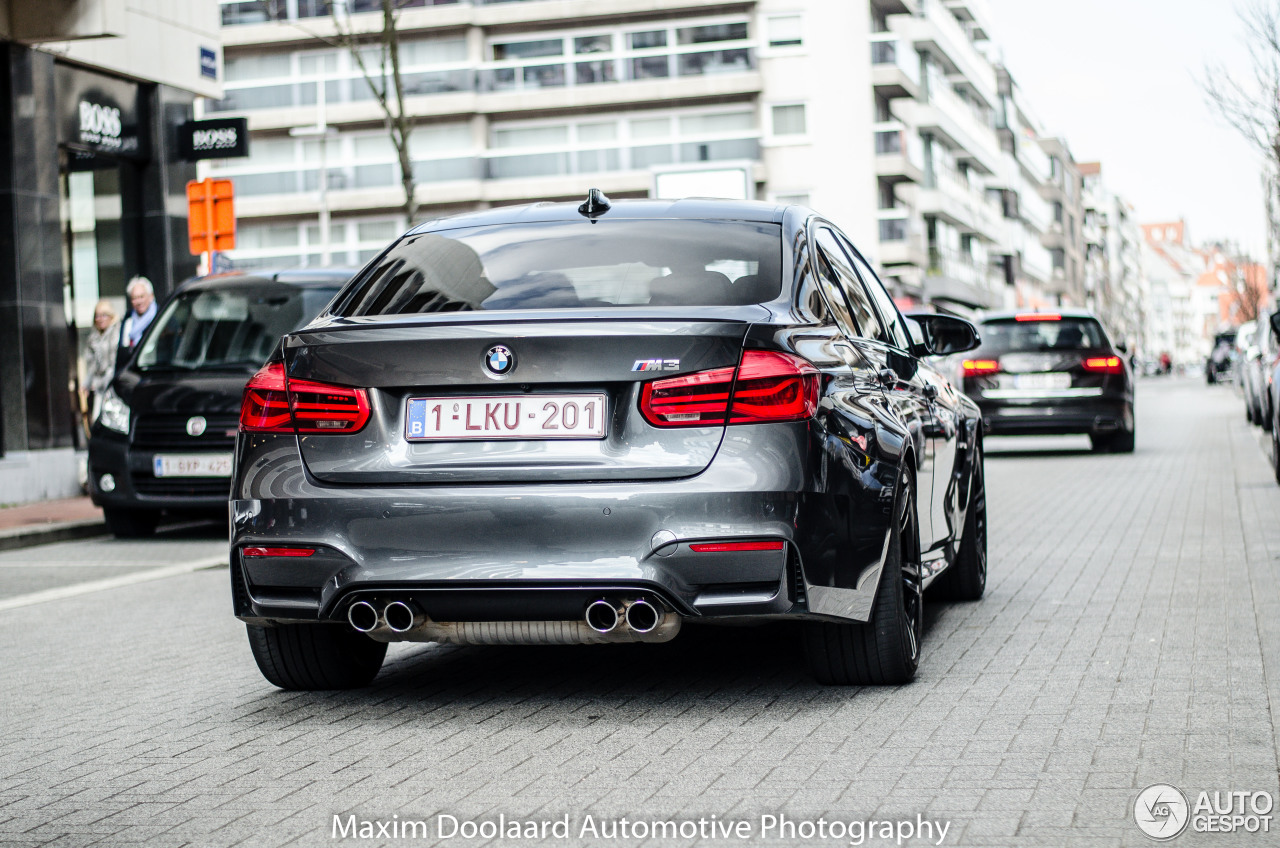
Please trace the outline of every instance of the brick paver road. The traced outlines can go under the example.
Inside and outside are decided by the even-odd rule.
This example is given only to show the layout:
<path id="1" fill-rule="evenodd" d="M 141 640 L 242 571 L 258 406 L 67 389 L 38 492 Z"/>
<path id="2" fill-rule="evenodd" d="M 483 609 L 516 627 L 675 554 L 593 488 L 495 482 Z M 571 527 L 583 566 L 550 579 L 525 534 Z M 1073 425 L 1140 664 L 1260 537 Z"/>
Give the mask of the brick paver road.
<path id="1" fill-rule="evenodd" d="M 1188 381 L 1144 383 L 1140 393 L 1138 450 L 1133 456 L 1093 456 L 1083 440 L 991 441 L 989 467 L 992 579 L 984 602 L 930 608 L 923 667 L 913 686 L 879 689 L 824 689 L 806 679 L 788 629 L 687 631 L 671 645 L 557 649 L 395 647 L 374 686 L 351 694 L 287 694 L 260 679 L 228 603 L 225 573 L 208 570 L 0 612 L 0 845 L 552 844 L 562 840 L 438 838 L 436 818 L 570 820 L 575 845 L 850 844 L 850 839 L 761 834 L 761 817 L 785 815 L 794 821 L 930 820 L 949 823 L 947 845 L 1146 845 L 1130 814 L 1134 798 L 1148 784 L 1167 781 L 1186 792 L 1258 790 L 1277 795 L 1277 712 L 1280 706 L 1280 491 L 1233 392 Z M 750 840 L 579 837 L 583 822 L 711 819 L 749 824 Z M 424 819 L 434 829 L 426 839 L 333 840 L 334 814 L 393 823 Z M 1183 833 L 1175 845 L 1280 845 L 1275 828 L 1269 835 Z"/>

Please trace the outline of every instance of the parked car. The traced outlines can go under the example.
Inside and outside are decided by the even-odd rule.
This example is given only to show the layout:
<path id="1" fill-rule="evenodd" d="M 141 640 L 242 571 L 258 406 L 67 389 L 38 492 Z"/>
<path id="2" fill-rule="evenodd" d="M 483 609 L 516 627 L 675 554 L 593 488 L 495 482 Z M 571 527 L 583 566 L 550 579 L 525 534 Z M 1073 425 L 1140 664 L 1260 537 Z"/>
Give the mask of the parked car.
<path id="1" fill-rule="evenodd" d="M 1229 382 L 1234 379 L 1236 368 L 1236 353 L 1235 349 L 1236 329 L 1216 333 L 1210 355 L 1206 358 L 1205 371 L 1207 384 L 1211 385 L 1221 382 Z"/>
<path id="2" fill-rule="evenodd" d="M 1265 316 L 1270 330 L 1270 339 L 1269 343 L 1272 347 L 1272 354 L 1264 369 L 1266 380 L 1263 390 L 1266 406 L 1264 413 L 1272 444 L 1271 457 L 1276 480 L 1280 484 L 1280 418 L 1280 308 Z"/>
<path id="3" fill-rule="evenodd" d="M 922 315 L 911 329 L 859 252 L 836 227 L 804 207 L 712 200 L 610 202 L 594 190 L 586 203 L 508 207 L 429 222 L 406 234 L 356 278 L 315 322 L 293 333 L 245 389 L 233 476 L 231 553 L 234 607 L 265 679 L 287 690 L 364 686 L 377 674 L 390 641 L 439 641 L 463 644 L 663 642 L 689 623 L 801 622 L 809 669 L 822 683 L 894 684 L 911 680 L 919 664 L 925 588 L 968 600 L 982 596 L 986 578 L 986 505 L 978 409 L 936 370 L 932 360 L 976 345 L 974 326 L 950 316 Z"/>
<path id="4" fill-rule="evenodd" d="M 1247 322 L 1241 326 L 1237 339 L 1237 347 L 1240 347 L 1240 338 L 1247 337 L 1247 343 L 1240 351 L 1239 367 L 1241 387 L 1246 409 L 1247 420 L 1269 430 L 1271 425 L 1271 402 L 1268 390 L 1271 367 L 1277 353 L 1275 337 L 1271 330 L 1268 312 L 1262 311 L 1255 322 Z M 1252 324 L 1252 330 L 1246 337 L 1245 326 Z"/>
<path id="5" fill-rule="evenodd" d="M 91 429 L 88 463 L 91 499 L 102 507 L 107 528 L 119 538 L 151 535 L 164 512 L 226 516 L 239 407 L 245 383 L 278 347 L 282 335 L 310 321 L 353 275 L 351 270 L 306 270 L 271 273 L 232 273 L 194 279 L 183 284 L 165 304 L 139 344 L 135 355 L 104 393 L 100 416 Z"/>
<path id="6" fill-rule="evenodd" d="M 987 433 L 1000 435 L 1043 435 L 1088 434 L 1094 451 L 1133 452 L 1136 438 L 1133 378 L 1125 350 L 1113 344 L 1098 319 L 1086 310 L 1062 310 L 1051 312 L 1003 312 L 990 314 L 981 323 L 982 345 L 962 361 L 964 392 L 980 406 Z"/>

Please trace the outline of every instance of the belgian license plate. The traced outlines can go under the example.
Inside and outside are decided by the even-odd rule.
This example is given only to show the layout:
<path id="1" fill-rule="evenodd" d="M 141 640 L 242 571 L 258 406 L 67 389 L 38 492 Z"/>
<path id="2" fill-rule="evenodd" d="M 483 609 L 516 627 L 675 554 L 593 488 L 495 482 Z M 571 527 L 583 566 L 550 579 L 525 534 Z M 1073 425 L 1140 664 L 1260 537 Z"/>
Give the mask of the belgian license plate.
<path id="1" fill-rule="evenodd" d="M 154 477 L 230 477 L 232 466 L 232 454 L 158 454 L 153 457 Z"/>
<path id="2" fill-rule="evenodd" d="M 1014 374 L 1014 388 L 1029 390 L 1055 390 L 1070 388 L 1071 378 L 1069 374 L 1061 372 L 1045 372 L 1047 373 Z"/>
<path id="3" fill-rule="evenodd" d="M 587 395 L 543 395 L 410 398 L 407 403 L 405 435 L 408 440 L 579 439 L 603 438 L 605 434 L 605 396 L 601 394 Z"/>

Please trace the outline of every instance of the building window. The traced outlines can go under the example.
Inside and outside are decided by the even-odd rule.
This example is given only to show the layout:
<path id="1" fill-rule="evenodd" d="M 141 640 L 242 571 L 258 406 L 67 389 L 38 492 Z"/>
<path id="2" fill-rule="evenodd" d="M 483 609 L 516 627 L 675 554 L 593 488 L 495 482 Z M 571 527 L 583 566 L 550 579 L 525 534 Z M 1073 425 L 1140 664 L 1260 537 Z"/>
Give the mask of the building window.
<path id="1" fill-rule="evenodd" d="M 787 104 L 772 106 L 772 127 L 774 136 L 795 136 L 807 134 L 806 115 L 805 104 Z"/>
<path id="2" fill-rule="evenodd" d="M 798 46 L 803 45 L 802 24 L 801 15 L 771 16 L 767 20 L 766 27 L 768 35 L 768 43 L 771 48 Z"/>
<path id="3" fill-rule="evenodd" d="M 790 194 L 776 194 L 772 197 L 777 204 L 810 206 L 810 195 L 807 193 L 792 193 Z"/>

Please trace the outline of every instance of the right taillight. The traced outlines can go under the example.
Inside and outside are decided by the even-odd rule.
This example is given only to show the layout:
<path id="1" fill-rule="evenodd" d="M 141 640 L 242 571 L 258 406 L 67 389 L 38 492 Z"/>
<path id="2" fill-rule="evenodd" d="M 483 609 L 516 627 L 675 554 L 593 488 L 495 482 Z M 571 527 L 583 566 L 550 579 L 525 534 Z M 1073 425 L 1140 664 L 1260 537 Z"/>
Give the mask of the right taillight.
<path id="1" fill-rule="evenodd" d="M 640 405 L 642 414 L 650 424 L 660 427 L 681 427 L 807 420 L 816 412 L 819 394 L 819 373 L 810 363 L 794 355 L 771 351 L 745 351 L 738 368 L 726 367 L 645 383 L 642 389 Z"/>
<path id="2" fill-rule="evenodd" d="M 1123 372 L 1123 365 L 1120 358 L 1112 356 L 1113 357 L 1093 357 L 1084 359 L 1082 363 L 1085 370 L 1097 373 L 1108 373 L 1117 374 Z"/>
<path id="3" fill-rule="evenodd" d="M 966 377 L 973 377 L 991 375 L 1000 372 L 1000 365 L 998 360 L 979 359 L 977 360 L 964 360 L 962 364 L 963 368 L 963 375 Z"/>
<path id="4" fill-rule="evenodd" d="M 243 396 L 239 425 L 242 432 L 260 432 L 314 434 L 352 433 L 361 429 L 368 421 L 370 411 L 366 390 L 302 380 L 287 380 L 283 363 L 272 363 L 261 369 L 246 385 Z"/>

